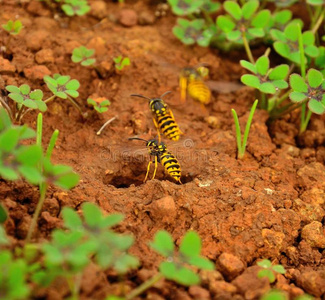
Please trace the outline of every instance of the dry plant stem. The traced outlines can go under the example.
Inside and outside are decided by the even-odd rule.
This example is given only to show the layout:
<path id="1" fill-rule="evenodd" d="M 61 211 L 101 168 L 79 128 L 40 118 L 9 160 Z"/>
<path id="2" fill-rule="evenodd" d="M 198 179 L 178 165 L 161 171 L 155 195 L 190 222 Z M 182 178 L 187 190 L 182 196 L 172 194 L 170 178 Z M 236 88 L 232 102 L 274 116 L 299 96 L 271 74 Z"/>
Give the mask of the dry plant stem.
<path id="1" fill-rule="evenodd" d="M 47 188 L 48 184 L 47 186 L 46 182 L 40 192 L 40 197 L 35 211 L 33 215 L 33 220 L 32 218 L 31 224 L 28 231 L 26 239 L 26 243 L 29 243 L 32 237 L 32 235 L 34 232 L 37 222 L 39 216 L 45 199 Z"/>
<path id="2" fill-rule="evenodd" d="M 132 291 L 127 295 L 125 297 L 126 300 L 130 300 L 140 295 L 145 291 L 155 284 L 155 283 L 164 278 L 165 277 L 161 274 L 159 273 L 146 281 L 138 287 Z"/>
<path id="3" fill-rule="evenodd" d="M 0 97 L 0 105 L 1 105 L 5 108 L 9 115 L 11 120 L 13 121 L 14 120 L 13 117 L 10 107 L 8 105 L 2 97 Z"/>
<path id="4" fill-rule="evenodd" d="M 100 135 L 104 128 L 117 118 L 117 116 L 114 117 L 110 119 L 106 122 L 104 124 L 99 130 L 97 133 L 97 135 Z"/>
<path id="5" fill-rule="evenodd" d="M 252 64 L 255 64 L 255 62 L 252 54 L 250 49 L 248 41 L 246 37 L 246 33 L 244 30 L 242 33 L 242 37 L 245 50 L 249 60 Z"/>
<path id="6" fill-rule="evenodd" d="M 320 15 L 312 30 L 312 32 L 315 36 L 315 34 L 318 30 L 324 19 L 325 10 L 323 10 Z"/>

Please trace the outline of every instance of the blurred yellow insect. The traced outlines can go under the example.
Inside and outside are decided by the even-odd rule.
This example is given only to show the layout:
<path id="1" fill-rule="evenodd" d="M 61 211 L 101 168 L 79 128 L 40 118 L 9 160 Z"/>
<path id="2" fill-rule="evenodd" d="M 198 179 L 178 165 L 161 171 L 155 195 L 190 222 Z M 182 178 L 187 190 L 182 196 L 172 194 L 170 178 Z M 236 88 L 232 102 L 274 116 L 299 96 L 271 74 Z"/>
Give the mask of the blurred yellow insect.
<path id="1" fill-rule="evenodd" d="M 183 68 L 181 71 L 179 82 L 181 93 L 181 102 L 185 102 L 187 93 L 195 100 L 199 101 L 200 103 L 205 105 L 209 103 L 211 99 L 211 92 L 208 86 L 205 84 L 204 79 L 208 74 L 208 70 L 205 66 L 194 67 L 189 67 Z"/>

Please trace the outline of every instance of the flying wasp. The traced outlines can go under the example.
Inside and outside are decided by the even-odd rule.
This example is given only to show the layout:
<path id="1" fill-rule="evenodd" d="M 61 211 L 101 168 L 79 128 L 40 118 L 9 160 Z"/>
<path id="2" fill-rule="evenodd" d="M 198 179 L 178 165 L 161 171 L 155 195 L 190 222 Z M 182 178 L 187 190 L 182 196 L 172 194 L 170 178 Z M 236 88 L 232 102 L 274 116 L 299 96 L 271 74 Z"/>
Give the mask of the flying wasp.
<path id="1" fill-rule="evenodd" d="M 150 160 L 147 167 L 147 172 L 144 181 L 145 183 L 147 179 L 150 169 L 151 164 L 154 163 L 155 167 L 152 179 L 154 179 L 157 171 L 158 163 L 161 163 L 164 167 L 167 173 L 177 182 L 181 183 L 181 168 L 179 163 L 177 159 L 167 148 L 166 144 L 162 142 L 159 142 L 155 139 L 147 140 L 139 138 L 129 138 L 129 140 L 138 140 L 146 142 L 146 146 L 149 152 L 150 157 L 154 157 L 152 161 Z"/>
<path id="2" fill-rule="evenodd" d="M 187 93 L 194 99 L 205 105 L 209 103 L 211 98 L 211 92 L 208 86 L 205 84 L 204 79 L 208 73 L 208 69 L 203 66 L 193 68 L 191 67 L 186 67 L 181 70 L 179 82 L 181 93 L 181 102 L 185 102 Z"/>
<path id="3" fill-rule="evenodd" d="M 167 105 L 162 99 L 166 95 L 171 91 L 167 91 L 159 98 L 149 98 L 145 96 L 138 94 L 132 94 L 131 96 L 143 98 L 149 100 L 149 106 L 152 112 L 153 116 L 153 120 L 154 124 L 157 129 L 158 133 L 158 137 L 159 143 L 161 139 L 160 132 L 168 138 L 174 141 L 178 141 L 181 135 L 183 134 L 175 120 L 174 116 L 171 110 Z"/>

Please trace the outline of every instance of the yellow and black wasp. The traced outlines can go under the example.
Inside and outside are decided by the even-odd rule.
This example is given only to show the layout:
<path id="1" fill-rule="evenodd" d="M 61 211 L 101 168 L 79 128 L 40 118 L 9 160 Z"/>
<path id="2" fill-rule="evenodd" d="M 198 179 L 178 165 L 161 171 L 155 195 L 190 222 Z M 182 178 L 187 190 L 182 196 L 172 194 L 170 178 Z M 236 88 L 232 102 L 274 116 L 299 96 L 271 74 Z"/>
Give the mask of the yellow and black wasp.
<path id="1" fill-rule="evenodd" d="M 208 74 L 208 70 L 205 66 L 200 66 L 195 68 L 191 67 L 187 67 L 182 69 L 180 75 L 179 83 L 181 92 L 181 102 L 185 102 L 187 93 L 194 99 L 205 105 L 209 103 L 211 99 L 211 92 L 208 86 L 205 84 L 204 79 Z"/>
<path id="2" fill-rule="evenodd" d="M 170 93 L 170 91 L 166 91 L 160 98 L 149 98 L 145 96 L 138 94 L 132 94 L 131 96 L 143 98 L 149 100 L 149 105 L 153 115 L 153 120 L 154 124 L 157 129 L 159 142 L 160 142 L 160 132 L 168 138 L 174 141 L 178 141 L 181 135 L 183 134 L 175 120 L 174 116 L 171 110 L 167 105 L 162 99 L 166 94 Z"/>
<path id="3" fill-rule="evenodd" d="M 148 163 L 146 177 L 145 175 L 144 183 L 147 180 L 150 169 L 151 164 L 154 163 L 155 167 L 152 179 L 154 179 L 157 171 L 158 163 L 161 163 L 164 167 L 167 173 L 177 182 L 181 183 L 181 168 L 179 163 L 177 159 L 167 148 L 166 143 L 160 142 L 155 139 L 147 140 L 140 138 L 129 138 L 129 140 L 138 140 L 146 142 L 146 146 L 149 152 L 150 157 L 153 157 L 153 160 Z"/>

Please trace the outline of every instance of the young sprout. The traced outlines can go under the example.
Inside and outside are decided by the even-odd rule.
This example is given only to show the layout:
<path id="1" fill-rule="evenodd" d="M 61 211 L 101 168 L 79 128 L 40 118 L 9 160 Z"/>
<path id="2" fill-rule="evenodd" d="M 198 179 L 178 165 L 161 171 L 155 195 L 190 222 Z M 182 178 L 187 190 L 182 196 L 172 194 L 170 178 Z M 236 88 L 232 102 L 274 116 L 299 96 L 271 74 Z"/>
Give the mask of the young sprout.
<path id="1" fill-rule="evenodd" d="M 6 24 L 2 24 L 2 28 L 6 31 L 11 35 L 18 35 L 23 27 L 23 26 L 20 20 L 16 20 L 16 21 L 9 20 Z"/>
<path id="2" fill-rule="evenodd" d="M 124 59 L 120 54 L 120 56 L 113 58 L 113 60 L 115 63 L 115 68 L 120 71 L 126 66 L 130 65 L 130 59 L 128 57 L 124 57 Z"/>
<path id="3" fill-rule="evenodd" d="M 16 120 L 20 121 L 22 117 L 27 111 L 26 107 L 30 109 L 37 109 L 43 112 L 47 110 L 47 107 L 46 103 L 42 100 L 43 98 L 43 93 L 41 90 L 37 89 L 33 91 L 32 92 L 28 84 L 24 84 L 19 87 L 19 88 L 15 86 L 12 85 L 6 86 L 6 90 L 10 92 L 8 96 L 9 98 L 13 100 L 18 104 L 19 110 L 16 116 Z"/>
<path id="4" fill-rule="evenodd" d="M 314 113 L 319 114 L 324 114 L 325 110 L 325 83 L 323 75 L 321 72 L 315 69 L 309 69 L 305 79 L 298 74 L 292 74 L 290 77 L 290 85 L 293 91 L 289 95 L 291 101 L 297 103 L 302 103 L 307 101 L 309 110 Z"/>
<path id="5" fill-rule="evenodd" d="M 261 297 L 261 300 L 286 300 L 288 299 L 286 294 L 282 291 L 274 289 L 272 289 Z"/>
<path id="6" fill-rule="evenodd" d="M 217 18 L 217 26 L 223 31 L 224 31 L 228 40 L 239 43 L 243 43 L 250 62 L 254 64 L 254 60 L 249 47 L 249 41 L 256 38 L 260 38 L 264 37 L 265 33 L 265 29 L 268 24 L 271 14 L 269 10 L 264 10 L 258 11 L 259 6 L 259 2 L 255 0 L 246 2 L 241 8 L 238 3 L 233 1 L 224 1 L 224 8 L 229 15 L 222 15 Z"/>
<path id="7" fill-rule="evenodd" d="M 281 265 L 276 265 L 272 266 L 271 260 L 265 259 L 264 260 L 257 262 L 257 265 L 263 268 L 258 272 L 258 277 L 261 278 L 265 277 L 268 278 L 269 282 L 272 283 L 275 281 L 276 277 L 275 278 L 275 273 L 283 274 L 287 273 L 286 272 L 285 268 Z"/>
<path id="8" fill-rule="evenodd" d="M 71 58 L 74 63 L 81 63 L 82 66 L 92 66 L 96 61 L 96 59 L 90 57 L 94 55 L 95 51 L 94 49 L 87 49 L 86 47 L 82 46 L 78 47 L 80 48 L 75 48 L 73 51 Z"/>
<path id="9" fill-rule="evenodd" d="M 179 39 L 186 45 L 191 45 L 196 43 L 201 46 L 205 47 L 209 46 L 211 39 L 213 35 L 213 32 L 210 27 L 207 27 L 204 19 L 196 19 L 191 21 L 184 19 L 177 19 L 177 25 L 173 28 L 173 32 L 175 36 Z"/>
<path id="10" fill-rule="evenodd" d="M 270 31 L 271 35 L 275 41 L 273 45 L 275 50 L 278 54 L 295 63 L 301 65 L 301 57 L 299 47 L 299 38 L 300 26 L 297 26 L 297 23 L 293 23 L 289 23 L 285 28 L 283 32 L 282 30 L 273 29 Z M 315 37 L 312 31 L 305 31 L 302 35 L 302 39 L 304 51 L 307 56 L 315 58 L 319 55 L 319 49 L 314 45 L 315 41 Z"/>
<path id="11" fill-rule="evenodd" d="M 243 158 L 245 153 L 247 141 L 252 121 L 256 107 L 258 103 L 258 100 L 255 100 L 251 109 L 246 125 L 243 140 L 242 139 L 240 126 L 238 117 L 236 111 L 233 109 L 231 110 L 232 112 L 235 124 L 236 132 L 236 136 L 238 153 L 237 157 L 241 159 Z"/>
<path id="12" fill-rule="evenodd" d="M 84 115 L 80 107 L 73 99 L 79 96 L 79 92 L 77 90 L 79 89 L 80 85 L 79 81 L 75 79 L 71 80 L 71 76 L 64 76 L 59 74 L 55 74 L 54 73 L 53 78 L 49 76 L 48 75 L 44 76 L 44 80 L 47 86 L 55 96 L 64 99 L 68 99 L 78 110 L 83 117 Z"/>
<path id="13" fill-rule="evenodd" d="M 65 0 L 65 5 L 64 3 L 61 7 L 65 14 L 70 17 L 75 15 L 82 16 L 89 12 L 90 11 L 90 7 L 88 4 L 87 0 Z"/>
<path id="14" fill-rule="evenodd" d="M 8 214 L 6 209 L 0 202 L 0 224 L 2 224 L 7 220 L 8 216 Z"/>
<path id="15" fill-rule="evenodd" d="M 111 104 L 109 100 L 105 98 L 98 98 L 94 100 L 95 99 L 89 98 L 88 97 L 87 102 L 88 104 L 93 106 L 96 111 L 100 113 L 106 112 L 108 110 L 108 106 Z"/>
<path id="16" fill-rule="evenodd" d="M 168 0 L 168 2 L 170 5 L 172 9 L 173 13 L 179 16 L 183 16 L 192 14 L 199 11 L 200 7 L 206 2 L 203 0 L 199 0 L 195 1 L 189 0 Z"/>
<path id="17" fill-rule="evenodd" d="M 257 59 L 256 63 L 254 64 L 244 60 L 241 60 L 240 63 L 243 67 L 252 72 L 255 75 L 246 74 L 241 77 L 241 80 L 245 85 L 253 87 L 259 90 L 264 93 L 273 94 L 280 89 L 287 89 L 288 85 L 286 78 L 289 72 L 289 66 L 285 64 L 280 65 L 274 68 L 270 68 L 270 62 L 268 57 L 264 55 Z"/>
<path id="18" fill-rule="evenodd" d="M 27 262 L 22 259 L 14 259 L 12 253 L 8 250 L 2 250 L 0 253 L 0 281 L 1 299 L 14 300 L 19 300 L 28 299 L 30 292 L 30 288 L 27 282 L 28 270 Z"/>

